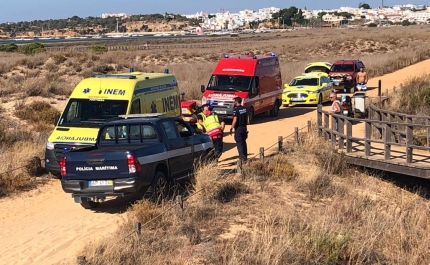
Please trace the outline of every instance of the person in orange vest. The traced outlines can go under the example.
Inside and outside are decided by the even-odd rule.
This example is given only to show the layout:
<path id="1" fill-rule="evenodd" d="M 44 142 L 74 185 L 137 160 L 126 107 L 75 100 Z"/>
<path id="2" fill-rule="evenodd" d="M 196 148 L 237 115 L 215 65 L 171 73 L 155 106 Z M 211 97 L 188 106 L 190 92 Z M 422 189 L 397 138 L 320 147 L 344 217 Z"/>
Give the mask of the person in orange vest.
<path id="1" fill-rule="evenodd" d="M 213 142 L 215 154 L 214 152 L 214 158 L 218 161 L 222 154 L 223 148 L 223 136 L 225 125 L 224 121 L 219 122 L 219 117 L 212 111 L 210 105 L 203 105 L 202 108 L 203 108 L 202 112 L 198 114 L 198 123 L 204 130 L 204 132 L 210 136 Z"/>

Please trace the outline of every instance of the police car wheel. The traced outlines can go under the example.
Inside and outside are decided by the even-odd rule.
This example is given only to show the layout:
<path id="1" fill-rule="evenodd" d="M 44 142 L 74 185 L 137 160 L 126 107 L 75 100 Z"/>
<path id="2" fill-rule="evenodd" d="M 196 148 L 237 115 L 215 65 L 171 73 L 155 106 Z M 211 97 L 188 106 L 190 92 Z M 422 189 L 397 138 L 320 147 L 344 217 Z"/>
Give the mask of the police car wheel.
<path id="1" fill-rule="evenodd" d="M 168 181 L 164 173 L 160 171 L 156 172 L 154 177 L 153 182 L 150 188 L 151 196 L 151 201 L 155 203 L 161 202 L 164 198 L 165 199 L 168 195 L 169 186 Z"/>

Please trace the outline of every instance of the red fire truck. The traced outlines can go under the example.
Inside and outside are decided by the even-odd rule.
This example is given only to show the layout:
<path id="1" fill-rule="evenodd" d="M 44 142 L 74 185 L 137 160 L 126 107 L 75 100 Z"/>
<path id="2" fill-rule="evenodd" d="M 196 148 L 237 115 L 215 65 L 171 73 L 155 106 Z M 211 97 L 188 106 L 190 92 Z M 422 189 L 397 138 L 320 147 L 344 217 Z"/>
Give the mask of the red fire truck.
<path id="1" fill-rule="evenodd" d="M 277 116 L 281 105 L 282 91 L 282 81 L 279 60 L 275 52 L 268 55 L 255 55 L 251 53 L 247 53 L 244 55 L 234 56 L 224 55 L 224 58 L 220 59 L 211 76 L 207 86 L 202 85 L 201 90 L 203 94 L 202 100 L 202 104 L 210 104 L 218 115 L 224 118 L 232 118 L 232 114 L 234 106 L 233 102 L 233 98 L 238 96 L 242 98 L 242 105 L 248 109 L 248 124 L 251 124 L 255 115 L 268 112 L 273 117 Z"/>

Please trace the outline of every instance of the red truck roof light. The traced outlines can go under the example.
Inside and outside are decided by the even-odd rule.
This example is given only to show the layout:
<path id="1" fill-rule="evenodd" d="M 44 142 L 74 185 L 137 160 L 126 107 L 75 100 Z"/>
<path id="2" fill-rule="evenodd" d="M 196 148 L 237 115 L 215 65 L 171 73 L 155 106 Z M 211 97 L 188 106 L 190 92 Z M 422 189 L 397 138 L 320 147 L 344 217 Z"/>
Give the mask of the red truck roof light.
<path id="1" fill-rule="evenodd" d="M 129 170 L 129 174 L 140 172 L 142 170 L 141 166 L 139 162 L 133 155 L 129 154 L 127 156 L 127 162 Z"/>
<path id="2" fill-rule="evenodd" d="M 66 158 L 64 157 L 62 157 L 59 162 L 60 168 L 60 172 L 61 176 L 63 176 L 67 175 L 66 164 Z"/>

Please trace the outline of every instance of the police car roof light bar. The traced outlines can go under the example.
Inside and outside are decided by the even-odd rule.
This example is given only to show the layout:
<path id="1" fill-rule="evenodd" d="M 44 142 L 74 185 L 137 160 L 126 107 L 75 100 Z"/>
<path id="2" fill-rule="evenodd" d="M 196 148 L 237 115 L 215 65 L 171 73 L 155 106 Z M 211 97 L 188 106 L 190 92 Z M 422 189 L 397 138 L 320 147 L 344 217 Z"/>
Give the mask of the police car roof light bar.
<path id="1" fill-rule="evenodd" d="M 144 114 L 132 114 L 118 115 L 119 118 L 125 118 L 123 119 L 132 118 L 156 118 L 161 116 L 165 116 L 167 114 L 165 113 L 148 113 Z"/>
<path id="2" fill-rule="evenodd" d="M 112 75 L 108 74 L 94 74 L 93 77 L 96 78 L 110 78 L 127 79 L 136 79 L 136 76 L 134 75 L 116 75 L 110 74 Z"/>

